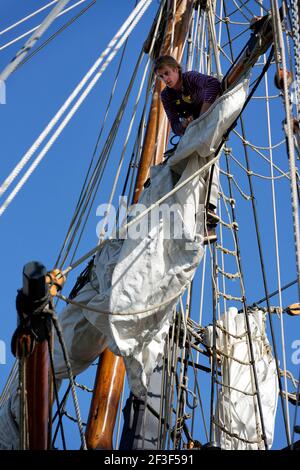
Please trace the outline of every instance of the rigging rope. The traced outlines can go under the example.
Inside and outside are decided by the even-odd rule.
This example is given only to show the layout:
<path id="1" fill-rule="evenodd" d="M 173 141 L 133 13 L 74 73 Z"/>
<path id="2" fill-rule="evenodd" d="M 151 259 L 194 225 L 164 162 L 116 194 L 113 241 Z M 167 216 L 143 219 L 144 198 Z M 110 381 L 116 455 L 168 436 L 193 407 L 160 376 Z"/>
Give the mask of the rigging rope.
<path id="1" fill-rule="evenodd" d="M 296 78 L 295 82 L 296 88 L 296 98 L 297 117 L 300 121 L 300 57 L 299 46 L 300 42 L 299 23 L 300 19 L 299 18 L 299 2 L 296 0 L 290 0 L 291 8 L 292 20 L 292 24 L 293 42 L 294 46 L 295 68 L 295 72 Z"/>
<path id="2" fill-rule="evenodd" d="M 54 392 L 55 400 L 57 407 L 59 419 L 59 425 L 61 433 L 61 437 L 63 446 L 63 450 L 66 450 L 66 444 L 64 430 L 62 424 L 62 416 L 60 411 L 59 402 L 58 391 L 57 384 L 55 376 L 55 371 L 54 367 L 53 354 L 51 342 L 49 336 L 47 339 L 49 357 L 50 363 L 50 367 L 52 378 Z"/>
<path id="3" fill-rule="evenodd" d="M 279 301 L 279 305 L 282 311 L 281 276 L 280 257 L 279 251 L 278 232 L 277 216 L 276 195 L 274 180 L 273 155 L 272 147 L 271 124 L 271 118 L 269 102 L 270 101 L 266 100 L 267 121 L 268 127 L 268 139 L 270 148 L 269 152 L 270 166 L 271 180 L 272 196 L 273 218 L 274 234 L 275 241 L 276 261 L 277 277 L 278 283 Z M 281 333 L 282 349 L 283 359 L 283 363 L 284 371 L 286 371 L 286 359 L 285 336 L 283 318 L 283 314 L 280 315 Z M 287 431 L 290 437 L 290 421 L 288 403 L 288 398 L 286 398 L 286 409 Z M 265 85 L 266 95 L 268 95 L 268 78 L 266 74 L 265 79 Z M 287 391 L 287 380 L 285 376 L 285 391 Z M 265 55 L 264 58 L 265 61 Z"/>
<path id="4" fill-rule="evenodd" d="M 236 258 L 235 257 L 240 277 L 240 288 L 242 296 L 240 300 L 243 304 L 243 310 L 245 314 L 244 318 L 245 324 L 245 329 L 247 333 L 247 339 L 248 355 L 250 358 L 251 369 L 250 378 L 252 390 L 254 389 L 254 383 L 257 393 L 256 397 L 257 401 L 253 399 L 254 411 L 258 435 L 262 432 L 262 436 L 259 436 L 263 438 L 266 450 L 268 448 L 265 431 L 264 421 L 262 412 L 262 408 L 257 375 L 255 364 L 251 330 L 249 319 L 247 314 L 246 295 L 245 297 L 244 277 L 242 271 L 239 241 L 237 232 L 231 228 L 231 230 L 235 246 Z M 231 180 L 229 178 L 228 180 L 229 191 L 231 200 L 233 198 Z M 236 219 L 235 214 L 235 209 L 233 205 L 231 205 L 231 211 L 233 223 Z M 227 154 L 225 152 L 227 171 L 230 172 L 229 162 Z M 224 202 L 227 213 L 229 216 L 226 199 Z M 228 297 L 228 301 L 233 296 L 223 293 Z M 260 423 L 258 420 L 258 413 L 259 415 Z"/>
<path id="5" fill-rule="evenodd" d="M 58 432 L 60 428 L 65 408 L 71 389 L 71 384 L 69 383 L 66 391 L 62 399 L 58 405 L 56 412 L 53 418 L 52 419 L 52 425 L 58 416 L 58 422 L 55 430 L 53 434 L 52 443 L 52 447 L 54 448 L 55 443 Z"/>
<path id="6" fill-rule="evenodd" d="M 267 283 L 264 265 L 263 258 L 262 249 L 259 231 L 258 227 L 258 223 L 256 209 L 254 198 L 251 175 L 248 173 L 248 178 L 251 197 L 251 201 L 253 212 L 255 224 L 258 245 L 260 257 L 264 286 L 267 299 L 268 297 L 268 292 Z M 279 386 L 280 390 L 282 386 L 280 378 L 280 374 L 278 372 L 278 359 L 277 350 L 275 342 L 274 334 L 271 315 L 269 315 L 269 319 L 272 338 L 274 350 L 275 362 L 277 369 L 277 373 Z M 284 416 L 286 431 L 287 439 L 289 442 L 289 426 L 282 400 L 282 408 Z M 244 143 L 244 152 L 248 171 L 249 169 L 250 171 L 247 147 Z M 243 141 L 245 141 L 245 133 L 244 129 L 243 118 L 241 118 L 242 136 Z M 271 63 L 271 55 L 270 55 L 267 62 Z M 255 87 L 257 87 L 260 80 L 256 83 Z M 248 311 L 245 307 L 244 312 Z M 230 35 L 228 28 L 228 35 Z M 269 302 L 268 298 L 266 302 Z M 248 318 L 246 315 L 246 319 Z"/>
<path id="7" fill-rule="evenodd" d="M 16 68 L 16 70 L 17 70 L 26 63 L 40 51 L 45 47 L 61 33 L 65 30 L 77 20 L 93 6 L 96 2 L 96 0 L 92 0 L 88 5 L 81 10 L 74 16 L 70 19 L 61 27 L 46 40 L 42 43 L 21 61 Z M 75 7 L 73 6 L 66 10 L 68 10 L 68 12 L 71 8 Z M 61 13 L 63 14 L 65 11 Z"/>
<path id="8" fill-rule="evenodd" d="M 5 44 L 0 47 L 0 51 L 5 49 L 20 40 L 32 33 L 33 33 L 42 25 L 39 25 L 35 27 L 17 37 Z M 82 3 L 86 1 L 87 0 L 79 0 L 78 2 L 62 11 L 55 17 L 58 18 L 63 15 L 74 9 L 76 7 Z M 17 63 L 15 68 L 14 69 L 11 73 L 15 72 L 15 71 L 26 60 L 27 52 L 24 57 L 21 61 Z M 23 46 L 22 50 L 26 46 Z M 29 48 L 32 49 L 33 46 Z M 35 53 L 33 51 L 33 53 L 31 55 Z"/>
<path id="9" fill-rule="evenodd" d="M 257 146 L 255 146 L 245 139 L 243 137 L 239 132 L 234 129 L 233 131 L 235 135 L 237 135 L 240 139 L 244 145 L 247 145 L 256 153 L 263 159 L 270 164 L 270 160 L 261 152 L 260 151 Z M 273 167 L 280 173 L 285 177 L 290 180 L 290 177 L 288 173 L 286 173 L 279 167 L 273 162 Z"/>
<path id="10" fill-rule="evenodd" d="M 84 214 L 86 210 L 87 212 L 84 223 L 70 262 L 72 263 L 74 259 L 77 250 L 95 198 L 97 194 L 112 147 L 113 143 L 122 120 L 128 100 L 144 55 L 142 49 L 123 100 L 107 139 L 105 145 L 88 184 L 86 185 L 88 174 L 86 177 L 70 226 L 55 266 L 60 264 L 61 269 L 70 251 Z M 123 56 L 124 50 L 120 61 L 115 81 L 100 132 L 98 136 L 91 163 L 88 172 L 89 173 L 98 145 L 108 113 L 109 108 L 120 70 Z M 149 53 L 151 53 L 155 43 L 162 16 L 164 6 L 164 2 L 162 2 L 151 44 Z M 142 115 L 145 115 L 150 89 L 151 77 L 147 86 L 145 103 Z M 143 87 L 144 82 L 149 61 L 148 61 L 144 72 L 138 95 L 139 96 Z M 70 235 L 71 237 L 65 255 L 62 258 L 62 252 Z M 71 230 L 75 223 L 77 217 L 78 221 L 71 236 Z M 127 145 L 125 141 L 122 153 L 123 157 Z M 138 142 L 140 139 L 140 132 L 143 128 L 140 126 L 140 130 L 137 137 Z M 104 158 L 106 162 L 102 165 L 101 163 Z M 113 199 L 111 191 L 110 201 Z M 135 109 L 139 99 L 137 98 Z M 103 169 L 99 175 L 101 169 L 101 164 Z M 83 206 L 84 199 L 87 200 Z M 81 208 L 81 215 L 78 214 Z M 133 116 L 136 113 L 134 109 Z M 91 195 L 94 190 L 94 196 Z M 122 195 L 124 195 L 124 188 Z M 89 203 L 89 209 L 87 209 Z"/>
<path id="11" fill-rule="evenodd" d="M 80 236 L 81 237 L 89 215 L 106 167 L 108 160 L 110 154 L 120 125 L 134 84 L 135 79 L 143 58 L 143 52 L 141 52 L 136 63 L 133 74 L 121 104 L 97 162 L 90 178 L 88 182 L 88 173 L 84 183 L 65 239 L 57 260 L 55 265 L 60 265 L 62 267 L 70 251 L 83 217 L 88 206 L 90 204 L 83 228 Z M 111 99 L 110 98 L 106 111 L 104 121 L 97 139 L 92 158 L 88 172 L 89 173 L 94 159 L 102 132 L 104 128 L 105 121 L 108 115 L 109 107 L 111 103 Z M 79 240 L 73 254 L 72 259 L 75 255 L 80 239 Z M 65 248 L 65 254 L 62 256 L 63 251 Z M 112 98 L 114 90 L 113 88 L 111 98 Z M 70 240 L 68 244 L 66 243 Z"/>
<path id="12" fill-rule="evenodd" d="M 64 113 L 72 102 L 80 92 L 87 82 L 106 57 L 108 56 L 105 62 L 86 88 L 52 136 L 21 179 L 14 189 L 0 208 L 0 217 L 20 190 L 61 133 L 97 82 L 107 67 L 149 6 L 152 0 L 141 0 L 109 44 L 105 50 L 100 56 L 62 106 L 34 143 L 22 158 L 19 163 L 5 181 L 0 188 L 0 196 L 4 193 L 27 163 Z"/>
<path id="13" fill-rule="evenodd" d="M 282 174 L 275 177 L 272 170 L 272 175 L 270 176 L 264 175 L 254 172 L 251 170 L 249 170 L 242 165 L 237 158 L 235 158 L 229 148 L 228 154 L 234 162 L 235 161 L 239 167 L 243 169 L 246 174 L 249 175 L 266 180 L 270 180 L 274 181 L 277 180 L 282 179 L 285 175 Z M 270 165 L 273 171 L 274 165 L 273 164 L 273 160 L 270 159 Z M 273 146 L 269 148 L 270 151 L 275 147 Z M 230 177 L 232 176 L 231 174 Z"/>
<path id="14" fill-rule="evenodd" d="M 2 35 L 7 32 L 31 18 L 42 11 L 46 9 L 55 3 L 59 2 L 57 1 L 59 0 L 52 0 L 52 1 L 45 5 L 39 9 L 28 15 L 10 26 L 1 31 L 0 30 L 0 35 Z"/>
<path id="15" fill-rule="evenodd" d="M 210 167 L 212 165 L 218 161 L 219 157 L 218 155 L 215 157 L 198 170 L 192 175 L 179 184 L 173 189 L 165 195 L 159 199 L 156 203 L 154 203 L 142 212 L 136 217 L 133 220 L 122 226 L 119 233 L 119 237 L 121 238 L 126 235 L 127 230 L 132 226 L 136 224 L 144 217 L 150 212 L 157 207 L 163 202 L 178 191 L 187 184 L 202 173 L 206 172 Z M 102 248 L 98 245 L 84 255 L 78 260 L 68 267 L 63 271 L 63 275 L 67 274 Z"/>
<path id="16" fill-rule="evenodd" d="M 57 316 L 55 312 L 49 310 L 49 313 L 51 313 L 51 319 L 55 329 L 59 342 L 61 346 L 63 355 L 67 369 L 74 404 L 80 436 L 83 450 L 87 450 L 86 442 L 85 437 L 83 430 L 83 425 L 81 420 L 79 404 L 78 401 L 73 376 L 72 370 L 69 358 L 68 351 L 64 339 L 62 330 Z"/>
<path id="17" fill-rule="evenodd" d="M 60 0 L 55 7 L 54 7 L 34 33 L 23 46 L 12 60 L 0 74 L 0 80 L 5 81 L 13 73 L 17 66 L 23 59 L 27 55 L 29 51 L 35 44 L 50 26 L 64 7 L 68 4 L 70 0 Z"/>
<path id="18" fill-rule="evenodd" d="M 294 146 L 292 131 L 292 123 L 291 108 L 288 89 L 287 76 L 286 69 L 287 71 L 282 27 L 277 0 L 271 0 L 272 14 L 274 29 L 275 43 L 277 47 L 277 53 L 275 56 L 276 64 L 282 63 L 283 72 L 283 93 L 286 118 L 286 126 L 287 144 L 290 169 L 291 200 L 294 230 L 294 236 L 298 282 L 298 296 L 300 300 L 300 237 L 299 214 L 299 210 L 297 190 L 296 169 Z M 280 58 L 278 55 L 280 52 Z"/>
<path id="19" fill-rule="evenodd" d="M 245 168 L 243 168 L 246 172 L 248 176 L 258 176 L 263 177 L 263 175 L 254 174 L 254 173 L 249 170 L 248 170 Z M 270 158 L 271 171 L 273 171 L 273 168 L 277 168 L 274 166 Z M 283 176 L 289 177 L 287 176 L 289 175 L 283 174 L 276 178 L 280 178 Z M 223 194 L 222 196 L 225 202 L 226 199 L 226 196 Z M 225 248 L 222 249 L 222 254 L 225 253 L 226 253 Z M 223 274 L 225 274 L 224 263 L 223 266 L 223 270 L 222 268 Z M 275 177 L 271 178 L 272 183 L 274 183 Z M 268 150 L 273 147 L 272 146 L 271 147 L 264 149 L 267 150 Z M 235 255 L 238 254 L 235 252 L 231 252 Z M 227 290 L 223 289 L 223 292 L 226 293 L 226 291 Z M 226 175 L 230 175 L 229 171 Z M 221 245 L 223 244 L 221 238 Z M 204 273 L 204 267 L 203 269 L 203 275 Z M 221 227 L 221 231 L 223 228 L 224 227 Z M 248 198 L 251 198 L 251 196 L 249 197 L 248 195 Z M 232 200 L 233 200 L 233 198 L 229 198 Z M 232 228 L 232 223 L 231 226 L 230 228 Z M 217 248 L 220 248 L 218 245 Z M 221 22 L 220 26 L 222 24 Z M 229 250 L 226 251 L 229 252 Z M 247 3 L 246 1 L 245 4 Z M 218 291 L 219 293 L 219 288 Z M 222 1 L 221 3 L 223 3 Z M 257 148 L 259 148 L 258 146 Z M 224 432 L 226 432 L 225 430 Z M 232 158 L 232 155 L 231 156 Z M 217 267 L 218 269 L 218 266 Z M 269 296 L 270 298 L 270 295 Z M 201 310 L 202 312 L 202 309 Z M 227 431 L 228 433 L 228 430 Z"/>
<path id="20" fill-rule="evenodd" d="M 110 214 L 110 210 L 117 186 L 118 181 L 123 163 L 127 146 L 131 133 L 133 124 L 136 116 L 137 108 L 140 99 L 146 76 L 150 62 L 149 58 L 144 69 L 143 76 L 140 85 L 133 111 L 128 130 L 123 147 L 115 178 L 114 180 L 112 189 L 108 204 L 109 209 L 106 216 L 103 220 L 103 228 L 99 236 L 99 242 L 104 239 L 105 231 L 105 226 L 107 221 Z"/>

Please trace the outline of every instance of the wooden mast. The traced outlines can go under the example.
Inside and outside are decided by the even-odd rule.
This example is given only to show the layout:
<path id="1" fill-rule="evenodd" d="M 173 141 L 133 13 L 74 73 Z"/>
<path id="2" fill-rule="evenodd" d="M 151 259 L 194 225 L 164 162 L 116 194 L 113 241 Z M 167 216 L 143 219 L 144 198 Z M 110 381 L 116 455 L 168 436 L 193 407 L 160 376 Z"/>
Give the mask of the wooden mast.
<path id="1" fill-rule="evenodd" d="M 49 424 L 51 420 L 50 408 L 49 404 L 52 400 L 51 393 L 52 379 L 50 375 L 50 364 L 49 347 L 51 349 L 52 330 L 51 325 L 52 297 L 55 296 L 65 282 L 65 278 L 58 269 L 48 272 L 42 264 L 34 260 L 25 265 L 23 271 L 23 288 L 18 291 L 16 302 L 18 317 L 18 326 L 12 338 L 11 345 L 12 352 L 19 360 L 20 406 L 20 450 L 46 450 L 51 448 L 51 440 Z"/>
<path id="2" fill-rule="evenodd" d="M 28 420 L 29 450 L 47 450 L 49 442 L 48 435 L 49 405 L 49 390 L 50 386 L 49 365 L 49 358 L 48 345 L 46 339 L 40 343 L 37 343 L 32 354 L 27 360 L 26 376 L 27 394 Z"/>
<path id="3" fill-rule="evenodd" d="M 152 165 L 160 163 L 162 160 L 168 138 L 169 128 L 165 113 L 160 98 L 160 94 L 163 88 L 162 81 L 156 80 L 149 116 L 143 148 L 136 183 L 134 198 L 134 203 L 137 202 L 144 184 L 148 177 L 149 170 Z M 184 44 L 187 33 L 192 11 L 193 4 L 193 0 L 182 0 L 177 2 L 177 7 L 174 20 L 174 50 L 170 52 L 172 32 L 172 12 L 169 16 L 166 33 L 159 55 L 171 54 L 176 60 L 181 61 Z"/>
<path id="4" fill-rule="evenodd" d="M 120 396 L 122 391 L 125 373 L 124 360 L 120 357 L 116 356 L 107 349 L 101 354 L 96 375 L 94 389 L 86 431 L 86 440 L 88 449 L 111 449 L 114 428 Z M 157 80 L 150 108 L 144 144 L 135 187 L 133 202 L 137 201 L 148 176 L 150 165 L 161 163 L 169 132 L 167 120 L 160 99 L 160 93 L 163 85 Z M 166 30 L 162 45 L 158 55 L 171 54 L 180 62 L 193 7 L 194 0 L 177 0 L 176 12 L 174 20 L 171 13 L 168 17 Z M 174 51 L 170 52 L 170 46 L 174 21 Z"/>
<path id="5" fill-rule="evenodd" d="M 23 288 L 18 293 L 16 302 L 18 314 L 18 326 L 13 336 L 11 345 L 13 354 L 19 359 L 20 382 L 21 386 L 20 401 L 21 416 L 20 423 L 20 450 L 47 450 L 48 446 L 49 396 L 49 358 L 47 338 L 51 335 L 51 323 L 45 309 L 50 300 L 49 291 L 46 281 L 46 268 L 38 262 L 30 262 L 23 268 Z"/>

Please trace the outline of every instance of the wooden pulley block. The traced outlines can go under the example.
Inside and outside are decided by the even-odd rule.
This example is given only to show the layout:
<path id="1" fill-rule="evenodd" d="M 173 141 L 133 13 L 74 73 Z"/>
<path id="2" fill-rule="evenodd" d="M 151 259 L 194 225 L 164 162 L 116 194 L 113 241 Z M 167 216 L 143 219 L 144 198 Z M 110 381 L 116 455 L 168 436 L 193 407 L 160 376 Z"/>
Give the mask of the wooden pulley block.
<path id="1" fill-rule="evenodd" d="M 296 303 L 289 305 L 286 309 L 286 311 L 289 315 L 294 316 L 300 315 L 300 303 Z"/>
<path id="2" fill-rule="evenodd" d="M 274 78 L 274 80 L 275 86 L 282 91 L 283 91 L 284 87 L 284 72 L 282 68 L 280 68 L 278 73 L 277 71 Z M 292 84 L 293 80 L 293 76 L 291 71 L 287 70 L 286 71 L 286 75 L 287 85 L 288 87 Z"/>
<path id="3" fill-rule="evenodd" d="M 63 289 L 62 288 L 66 280 L 66 278 L 59 269 L 56 268 L 52 270 L 53 271 L 47 273 L 46 278 L 46 283 L 49 284 L 49 291 L 51 296 L 56 296 L 59 291 Z"/>

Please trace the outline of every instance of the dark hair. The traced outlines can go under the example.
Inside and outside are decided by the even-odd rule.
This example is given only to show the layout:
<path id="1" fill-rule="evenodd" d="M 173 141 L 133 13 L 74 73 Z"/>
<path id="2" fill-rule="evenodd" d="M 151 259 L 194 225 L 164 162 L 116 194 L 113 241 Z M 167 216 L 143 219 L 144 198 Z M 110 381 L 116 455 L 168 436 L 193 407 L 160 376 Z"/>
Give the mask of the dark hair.
<path id="1" fill-rule="evenodd" d="M 164 55 L 157 58 L 154 63 L 154 72 L 157 73 L 157 71 L 161 68 L 165 66 L 168 66 L 174 68 L 178 68 L 180 78 L 182 74 L 182 68 L 180 64 L 178 63 L 176 59 L 169 55 Z"/>

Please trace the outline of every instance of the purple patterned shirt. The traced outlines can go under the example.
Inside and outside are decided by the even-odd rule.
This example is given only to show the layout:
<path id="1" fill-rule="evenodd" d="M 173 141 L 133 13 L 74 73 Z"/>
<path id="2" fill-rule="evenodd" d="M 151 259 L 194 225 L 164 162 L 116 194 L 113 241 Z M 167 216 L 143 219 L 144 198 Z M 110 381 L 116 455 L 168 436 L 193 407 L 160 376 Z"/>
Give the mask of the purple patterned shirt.
<path id="1" fill-rule="evenodd" d="M 201 108 L 204 102 L 212 103 L 216 100 L 217 96 L 221 94 L 221 86 L 219 81 L 215 78 L 211 76 L 205 75 L 195 71 L 190 71 L 182 74 L 182 79 L 183 85 L 182 90 L 175 90 L 171 88 L 165 87 L 161 94 L 161 100 L 174 133 L 182 136 L 185 130 L 180 121 L 180 117 L 184 116 L 183 112 L 185 111 L 187 116 L 192 115 L 194 119 L 199 117 Z M 188 96 L 189 103 L 182 99 L 183 96 Z"/>

